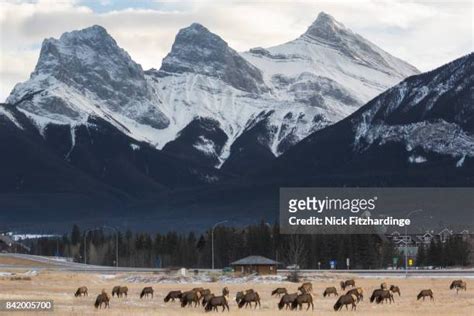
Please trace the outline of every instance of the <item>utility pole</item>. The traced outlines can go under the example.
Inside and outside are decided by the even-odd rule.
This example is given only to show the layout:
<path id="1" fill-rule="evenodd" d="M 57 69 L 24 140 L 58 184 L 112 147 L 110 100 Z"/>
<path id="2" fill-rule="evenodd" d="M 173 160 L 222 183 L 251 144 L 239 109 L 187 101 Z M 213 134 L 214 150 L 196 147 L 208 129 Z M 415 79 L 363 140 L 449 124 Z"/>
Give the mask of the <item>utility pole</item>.
<path id="1" fill-rule="evenodd" d="M 98 230 L 98 228 L 95 228 L 87 230 L 84 232 L 84 264 L 87 264 L 87 236 L 89 232 L 93 231 Z"/>
<path id="2" fill-rule="evenodd" d="M 405 239 L 406 237 L 405 244 L 405 278 L 409 277 L 408 276 L 408 240 L 407 225 L 405 225 Z M 421 209 L 417 209 L 408 213 L 406 217 L 407 219 L 411 216 L 409 215 L 424 211 Z"/>
<path id="3" fill-rule="evenodd" d="M 118 234 L 118 229 L 114 227 L 108 226 L 103 226 L 103 228 L 114 230 L 115 234 L 115 244 L 116 242 L 115 249 L 115 256 L 116 258 L 115 263 L 117 269 L 119 266 L 119 251 Z"/>
<path id="4" fill-rule="evenodd" d="M 216 227 L 220 224 L 227 222 L 228 222 L 227 220 L 223 220 L 223 221 L 218 222 L 213 225 L 211 232 L 211 247 L 212 265 L 212 269 L 213 271 L 215 266 L 214 263 L 214 231 Z"/>

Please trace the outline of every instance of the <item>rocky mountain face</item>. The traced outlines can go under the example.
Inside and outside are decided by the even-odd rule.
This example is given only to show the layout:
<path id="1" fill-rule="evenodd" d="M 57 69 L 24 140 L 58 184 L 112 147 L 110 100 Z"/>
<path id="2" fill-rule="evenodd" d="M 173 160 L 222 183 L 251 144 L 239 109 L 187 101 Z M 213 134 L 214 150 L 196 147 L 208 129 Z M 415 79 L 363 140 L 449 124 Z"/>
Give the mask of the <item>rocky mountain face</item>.
<path id="1" fill-rule="evenodd" d="M 427 186 L 472 185 L 474 181 L 474 109 L 472 101 L 474 97 L 474 56 L 472 53 L 432 71 L 408 78 L 375 98 L 352 115 L 334 125 L 313 134 L 292 148 L 275 162 L 265 174 L 292 175 L 297 177 L 333 175 L 333 178 L 343 177 L 342 184 L 351 177 L 356 179 L 371 178 L 370 185 L 381 185 L 393 183 Z"/>
<path id="2" fill-rule="evenodd" d="M 114 39 L 101 26 L 93 26 L 88 28 L 63 34 L 59 39 L 46 39 L 43 43 L 37 65 L 29 80 L 16 86 L 7 100 L 7 104 L 12 104 L 35 122 L 39 129 L 45 128 L 48 124 L 71 125 L 80 125 L 85 123 L 90 116 L 99 116 L 114 125 L 125 133 L 132 134 L 134 129 L 127 128 L 135 124 L 159 130 L 169 125 L 169 120 L 156 106 L 161 102 L 153 93 L 146 80 L 141 66 L 134 62 L 126 52 L 118 46 Z"/>

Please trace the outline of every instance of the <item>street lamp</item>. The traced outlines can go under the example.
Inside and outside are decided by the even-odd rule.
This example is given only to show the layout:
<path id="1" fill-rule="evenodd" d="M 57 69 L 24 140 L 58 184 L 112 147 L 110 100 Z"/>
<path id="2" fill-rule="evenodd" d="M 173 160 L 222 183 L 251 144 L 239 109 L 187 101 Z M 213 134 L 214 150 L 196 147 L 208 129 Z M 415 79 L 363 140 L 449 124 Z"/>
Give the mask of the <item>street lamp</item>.
<path id="1" fill-rule="evenodd" d="M 270 232 L 270 235 L 272 239 L 275 250 L 275 261 L 278 261 L 278 251 L 277 246 L 275 241 L 275 237 L 272 230 L 273 230 L 273 228 L 271 224 L 267 222 L 265 222 L 265 225 L 269 228 Z"/>
<path id="2" fill-rule="evenodd" d="M 116 257 L 115 264 L 116 262 L 116 268 L 118 268 L 119 264 L 119 255 L 118 238 L 118 232 L 117 228 L 109 226 L 104 225 L 103 228 L 114 230 L 116 239 L 115 255 Z"/>
<path id="3" fill-rule="evenodd" d="M 84 264 L 87 264 L 87 252 L 86 247 L 87 249 L 86 239 L 89 232 L 99 230 L 99 228 L 95 228 L 87 230 L 84 233 Z"/>
<path id="4" fill-rule="evenodd" d="M 405 239 L 406 237 L 405 246 L 405 278 L 409 277 L 408 276 L 408 240 L 407 225 L 405 225 Z M 424 211 L 421 209 L 417 209 L 408 213 L 406 216 L 407 220 L 412 214 L 418 213 Z"/>
<path id="5" fill-rule="evenodd" d="M 212 270 L 214 270 L 214 231 L 217 226 L 224 223 L 228 222 L 227 220 L 223 220 L 223 221 L 218 222 L 213 225 L 211 232 L 211 247 L 212 265 Z"/>

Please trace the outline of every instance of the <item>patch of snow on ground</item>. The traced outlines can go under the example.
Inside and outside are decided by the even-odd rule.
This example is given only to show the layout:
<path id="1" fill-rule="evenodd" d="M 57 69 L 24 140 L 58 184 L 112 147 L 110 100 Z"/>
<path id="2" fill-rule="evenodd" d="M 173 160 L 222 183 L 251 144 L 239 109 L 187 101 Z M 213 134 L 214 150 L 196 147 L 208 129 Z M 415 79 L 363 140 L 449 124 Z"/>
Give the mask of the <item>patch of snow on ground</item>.
<path id="1" fill-rule="evenodd" d="M 465 155 L 463 156 L 457 161 L 456 166 L 457 168 L 458 166 L 458 168 L 463 166 L 465 159 L 466 156 Z"/>
<path id="2" fill-rule="evenodd" d="M 285 282 L 287 276 L 281 275 L 274 275 L 264 276 L 252 275 L 237 277 L 230 275 L 224 275 L 214 276 L 210 274 L 204 274 L 189 276 L 180 276 L 161 273 L 163 274 L 145 275 L 126 275 L 122 276 L 124 282 L 137 283 L 149 283 L 172 284 L 189 284 L 212 283 L 218 282 L 228 284 L 238 284 L 250 282 L 268 283 L 269 284 Z"/>
<path id="3" fill-rule="evenodd" d="M 423 163 L 427 161 L 427 159 L 425 157 L 421 156 L 417 155 L 419 156 L 411 155 L 409 158 L 409 162 L 412 163 Z"/>
<path id="4" fill-rule="evenodd" d="M 131 142 L 130 147 L 133 148 L 131 149 L 135 151 L 140 149 L 140 146 L 132 143 Z"/>

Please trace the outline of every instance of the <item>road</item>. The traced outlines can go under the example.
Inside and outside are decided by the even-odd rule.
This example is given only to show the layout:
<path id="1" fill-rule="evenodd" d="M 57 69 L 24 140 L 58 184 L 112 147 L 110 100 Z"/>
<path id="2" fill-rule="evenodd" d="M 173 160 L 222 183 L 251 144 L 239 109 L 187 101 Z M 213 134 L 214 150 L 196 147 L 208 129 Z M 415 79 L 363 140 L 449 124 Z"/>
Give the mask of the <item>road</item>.
<path id="1" fill-rule="evenodd" d="M 66 261 L 53 257 L 39 256 L 24 254 L 6 254 L 4 253 L 0 255 L 0 270 L 22 270 L 26 269 L 33 270 L 48 270 L 59 271 L 82 272 L 114 273 L 141 272 L 163 272 L 170 271 L 167 269 L 127 267 L 117 267 L 92 265 Z M 401 277 L 405 276 L 405 270 L 325 270 L 299 270 L 303 274 L 331 273 L 338 274 L 344 274 L 348 273 L 357 275 L 361 277 L 378 277 L 382 276 Z M 413 270 L 408 271 L 409 276 L 418 277 L 449 277 L 460 276 L 474 278 L 474 269 L 450 269 L 428 270 Z M 29 264 L 2 264 L 5 258 Z M 277 272 L 280 274 L 286 274 L 291 271 L 282 269 Z M 211 269 L 197 269 L 201 272 L 211 272 Z"/>

